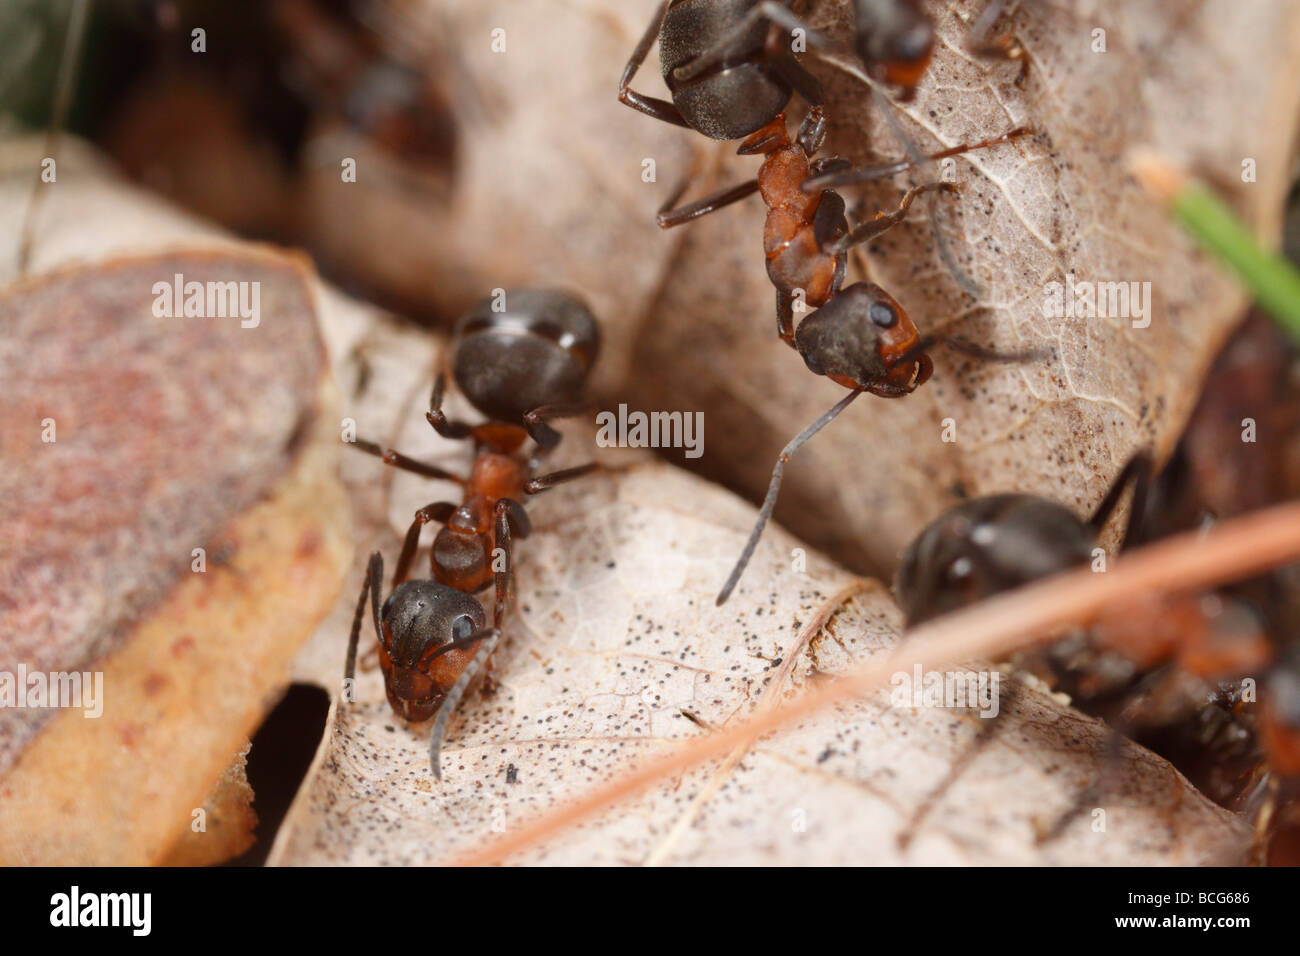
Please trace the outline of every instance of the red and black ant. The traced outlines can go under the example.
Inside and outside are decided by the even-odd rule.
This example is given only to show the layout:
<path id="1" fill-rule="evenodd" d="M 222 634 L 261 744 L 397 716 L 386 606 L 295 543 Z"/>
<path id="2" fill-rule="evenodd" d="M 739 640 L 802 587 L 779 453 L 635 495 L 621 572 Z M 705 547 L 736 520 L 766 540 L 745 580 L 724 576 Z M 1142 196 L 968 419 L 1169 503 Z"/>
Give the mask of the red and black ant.
<path id="1" fill-rule="evenodd" d="M 908 189 L 896 209 L 849 229 L 843 199 L 832 190 L 804 191 L 804 181 L 836 162 L 813 159 L 825 137 L 825 120 L 821 106 L 811 108 L 794 140 L 789 139 L 782 113 L 742 142 L 738 153 L 766 155 L 755 179 L 672 210 L 683 189 L 677 191 L 660 211 L 659 222 L 664 229 L 688 222 L 758 192 L 769 209 L 763 237 L 768 274 L 777 291 L 777 328 L 780 339 L 800 354 L 809 369 L 853 391 L 788 444 L 779 457 L 759 518 L 741 557 L 716 600 L 724 604 L 743 572 L 775 505 L 784 465 L 799 447 L 834 418 L 864 390 L 888 399 L 907 395 L 929 379 L 934 367 L 927 351 L 941 342 L 985 359 L 1021 362 L 1039 353 L 998 354 L 936 333 L 922 337 L 906 312 L 890 294 L 874 283 L 862 281 L 841 289 L 849 249 L 870 240 L 903 221 L 915 197 L 932 189 L 956 190 L 952 183 L 926 183 Z M 950 148 L 932 157 L 937 159 L 1004 142 L 1029 132 L 1020 128 L 987 141 Z M 796 303 L 817 309 L 795 327 Z"/>
<path id="2" fill-rule="evenodd" d="M 748 136 L 782 114 L 796 89 L 813 106 L 824 100 L 820 83 L 800 65 L 783 43 L 777 25 L 800 26 L 798 19 L 783 4 L 759 0 L 667 0 L 661 3 L 625 67 L 617 92 L 620 102 L 661 121 L 692 129 L 715 140 L 733 140 Z M 639 94 L 629 86 L 657 38 L 663 77 L 672 97 L 672 102 Z"/>
<path id="3" fill-rule="evenodd" d="M 784 110 L 795 89 L 812 105 L 823 103 L 820 83 L 800 65 L 784 42 L 781 30 L 802 37 L 810 47 L 828 49 L 833 44 L 794 13 L 786 0 L 666 0 L 658 8 L 623 72 L 618 99 L 631 107 L 666 122 L 688 127 L 717 140 L 737 139 L 756 131 Z M 931 59 L 935 38 L 935 27 L 917 0 L 853 0 L 853 47 L 871 78 L 899 89 L 902 100 L 910 100 Z M 1023 59 L 1024 49 L 1011 38 L 988 42 L 985 37 L 1006 6 L 1008 0 L 992 0 L 971 28 L 967 44 L 976 54 Z M 657 37 L 663 78 L 672 96 L 672 102 L 638 94 L 629 86 Z M 1022 80 L 1027 60 L 1022 60 Z"/>
<path id="4" fill-rule="evenodd" d="M 477 425 L 447 419 L 441 408 L 446 376 L 438 374 L 426 419 L 443 438 L 474 440 L 475 462 L 467 478 L 360 439 L 354 445 L 390 465 L 431 478 L 453 481 L 463 487 L 462 503 L 436 502 L 417 510 L 404 542 L 387 600 L 379 603 L 384 560 L 377 550 L 370 557 L 349 640 L 344 678 L 354 678 L 358 639 L 368 597 L 371 607 L 388 700 L 394 711 L 412 723 L 437 717 L 430 738 L 432 774 L 440 780 L 440 745 L 446 726 L 469 684 L 489 660 L 497 644 L 512 596 L 512 540 L 527 537 L 532 527 L 520 499 L 593 472 L 598 466 L 594 463 L 537 476 L 538 458 L 555 448 L 561 437 L 547 422 L 587 411 L 580 398 L 599 347 L 599 328 L 585 304 L 565 292 L 532 289 L 510 291 L 480 303 L 458 321 L 453 338 L 452 373 L 460 392 L 489 420 Z M 442 523 L 430 551 L 432 579 L 407 580 L 424 524 Z M 493 624 L 487 627 L 484 609 L 472 595 L 494 584 Z M 530 436 L 538 448 L 531 460 L 520 453 Z"/>
<path id="5" fill-rule="evenodd" d="M 1137 696 L 1120 712 L 1108 750 L 1116 756 L 1121 733 L 1169 708 L 1168 697 L 1182 694 L 1181 706 L 1188 706 L 1181 677 L 1193 678 L 1205 692 L 1193 705 L 1237 706 L 1230 677 L 1263 672 L 1265 691 L 1259 737 L 1270 764 L 1282 779 L 1300 779 L 1300 657 L 1293 648 L 1279 652 L 1250 608 L 1227 595 L 1174 594 L 1104 610 L 1084 623 L 1086 655 L 1076 645 L 1056 657 L 1053 665 L 1073 667 L 1085 695 L 1105 685 L 1130 684 L 1142 673 Z M 1133 487 L 1130 515 L 1119 548 L 1131 540 L 1144 511 L 1151 468 L 1150 454 L 1141 451 L 1130 460 L 1087 522 L 1056 502 L 1029 494 L 996 494 L 958 503 L 926 526 L 906 549 L 894 586 L 908 628 L 990 597 L 1096 560 L 1098 532 L 1108 523 L 1131 480 Z M 944 783 L 921 802 L 902 838 L 903 842 L 995 729 L 990 721 Z M 1100 782 L 1039 837 L 1044 842 L 1055 837 L 1099 795 Z"/>
<path id="6" fill-rule="evenodd" d="M 933 21 L 922 9 L 919 0 L 854 0 L 852 7 L 854 22 L 853 48 L 873 80 L 899 89 L 899 100 L 908 101 L 914 98 L 916 89 L 931 61 L 935 37 Z M 1021 74 L 1017 81 L 1022 82 L 1029 66 L 1022 46 L 1011 36 L 987 40 L 989 32 L 1008 4 L 1009 0 L 991 0 L 967 32 L 966 47 L 978 55 L 1021 60 Z M 810 42 L 824 47 L 826 42 L 814 34 Z"/>

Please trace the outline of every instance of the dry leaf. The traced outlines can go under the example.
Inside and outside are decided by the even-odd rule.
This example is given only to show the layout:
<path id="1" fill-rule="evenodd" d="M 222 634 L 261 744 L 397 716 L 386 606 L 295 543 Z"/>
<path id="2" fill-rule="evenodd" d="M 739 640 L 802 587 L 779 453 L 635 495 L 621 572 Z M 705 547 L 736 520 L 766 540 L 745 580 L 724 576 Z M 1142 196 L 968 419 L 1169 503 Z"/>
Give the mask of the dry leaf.
<path id="1" fill-rule="evenodd" d="M 208 239 L 202 249 L 104 261 L 115 244 L 152 234 L 158 242 L 197 228 L 73 158 L 44 210 L 64 227 L 39 234 L 38 263 L 92 258 L 96 264 L 43 273 L 5 288 L 0 296 L 0 371 L 7 405 L 0 436 L 6 467 L 0 474 L 7 547 L 0 554 L 0 671 L 102 673 L 102 716 L 88 720 L 79 709 L 1 709 L 0 715 L 0 845 L 7 862 L 141 864 L 161 861 L 286 682 L 289 659 L 337 594 L 341 569 L 349 557 L 346 505 L 332 467 L 336 453 L 330 390 L 308 272 L 297 259 Z M 257 282 L 261 322 L 247 329 L 235 318 L 168 318 L 155 314 L 156 282 L 171 283 L 178 272 L 189 281 Z M 28 178 L 9 175 L 0 205 L 17 219 L 26 205 Z M 36 153 L 29 143 L 8 147 L 3 158 L 15 168 L 34 169 Z"/>
<path id="2" fill-rule="evenodd" d="M 752 512 L 721 491 L 662 464 L 645 465 L 536 502 L 534 534 L 519 547 L 519 606 L 494 667 L 495 689 L 467 699 L 444 746 L 442 783 L 428 773 L 427 724 L 411 728 L 390 712 L 377 671 L 360 675 L 356 704 L 335 704 L 327 737 L 278 837 L 270 862 L 284 864 L 420 864 L 449 861 L 538 813 L 553 809 L 680 741 L 730 725 L 896 643 L 899 613 L 881 586 L 853 579 L 813 554 L 806 574 L 791 573 L 790 552 L 798 543 L 779 531 L 760 549 L 743 590 L 722 610 L 712 604 L 724 559 L 740 547 Z M 1082 820 L 1062 839 L 1039 850 L 1034 844 L 1035 825 L 1051 822 L 1097 774 L 1106 728 L 1031 689 L 999 722 L 998 735 L 948 793 L 905 855 L 894 842 L 904 821 L 971 742 L 982 722 L 969 712 L 892 706 L 885 691 L 766 738 L 720 764 L 667 780 L 644 796 L 517 858 L 517 862 L 573 863 L 1203 863 L 1235 860 L 1248 838 L 1247 827 L 1197 793 L 1159 757 L 1126 744 L 1117 793 L 1105 801 L 1107 832 L 1096 833 Z M 318 679 L 336 689 L 345 621 L 338 617 Z"/>
<path id="3" fill-rule="evenodd" d="M 246 745 L 220 779 L 202 806 L 193 810 L 190 823 L 170 850 L 163 864 L 170 866 L 191 866 L 214 865 L 236 857 L 251 847 L 256 842 L 255 829 L 258 821 L 253 806 L 254 795 L 247 778 L 247 761 L 248 749 Z"/>
<path id="4" fill-rule="evenodd" d="M 752 520 L 752 509 L 702 482 L 630 453 L 614 460 L 632 470 L 555 489 L 532 505 L 538 531 L 519 546 L 519 607 L 497 665 L 497 694 L 471 697 L 451 729 L 444 786 L 435 786 L 427 767 L 425 727 L 407 728 L 386 707 L 377 673 L 363 670 L 356 705 L 336 718 L 274 850 L 277 862 L 446 859 L 549 804 L 625 770 L 634 760 L 774 704 L 812 679 L 889 646 L 897 637 L 897 613 L 880 586 L 857 581 L 810 552 L 807 576 L 792 575 L 792 538 L 774 529 L 730 606 L 718 611 L 712 599 Z M 888 707 L 875 697 L 768 739 L 719 768 L 688 775 L 529 856 L 554 861 L 882 861 L 898 859 L 893 838 L 906 813 L 941 777 L 981 724 L 967 714 Z M 1247 836 L 1240 823 L 1196 794 L 1161 760 L 1130 745 L 1106 840 L 1085 830 L 1039 852 L 1031 845 L 1034 820 L 1063 808 L 1096 772 L 1103 727 L 1033 692 L 1005 718 L 997 741 L 960 779 L 909 852 L 914 860 L 1194 862 L 1233 859 Z M 431 338 L 399 330 L 324 288 L 318 305 L 321 330 L 345 396 L 342 410 L 365 435 L 430 459 L 450 452 L 419 416 L 441 348 Z M 381 547 L 390 559 L 414 508 L 446 495 L 447 487 L 387 469 L 368 456 L 346 452 L 341 463 L 365 547 Z M 140 199 L 107 183 L 92 167 L 49 198 L 45 236 L 79 236 L 72 201 L 83 207 L 83 225 L 111 242 L 144 242 L 148 231 L 130 226 Z M 295 661 L 294 676 L 338 691 L 343 651 L 361 566 L 358 560 L 330 617 Z M 33 809 L 49 779 L 36 776 L 19 791 L 37 825 L 67 827 L 84 817 L 120 841 L 118 826 L 77 804 L 62 815 Z M 120 655 L 123 685 L 143 674 L 165 646 L 143 643 Z M 265 547 L 266 562 L 224 582 L 279 580 L 285 573 L 279 550 Z M 327 492 L 308 483 L 294 494 L 298 513 L 334 514 Z M 182 588 L 170 600 L 177 615 L 236 599 L 229 590 L 205 600 Z M 54 724 L 40 735 L 64 761 L 72 754 L 69 788 L 83 766 Z M 577 461 L 591 444 L 590 434 L 572 434 L 562 451 Z M 166 815 L 168 842 L 205 790 L 193 794 L 184 814 Z M 99 849 L 97 859 L 130 860 L 124 842 Z M 37 248 L 38 262 L 79 253 L 56 245 Z M 52 848 L 28 841 L 25 858 L 51 860 Z M 268 667 L 242 658 L 247 684 Z M 150 798 L 128 793 L 139 807 L 157 808 Z M 156 230 L 163 235 L 182 227 L 167 219 Z M 172 756 L 195 742 L 171 740 Z M 13 772 L 0 783 L 12 801 Z M 452 411 L 467 412 L 454 394 Z M 155 633 L 172 636 L 164 620 Z M 171 786 L 171 773 L 152 781 Z"/>

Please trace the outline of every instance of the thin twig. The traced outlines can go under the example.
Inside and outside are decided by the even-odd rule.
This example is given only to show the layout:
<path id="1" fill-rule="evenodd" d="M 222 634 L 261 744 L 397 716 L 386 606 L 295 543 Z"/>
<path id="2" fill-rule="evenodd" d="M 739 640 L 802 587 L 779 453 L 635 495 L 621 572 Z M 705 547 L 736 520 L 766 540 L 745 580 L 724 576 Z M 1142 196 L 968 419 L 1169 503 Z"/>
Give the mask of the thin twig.
<path id="1" fill-rule="evenodd" d="M 1300 557 L 1300 507 L 1299 503 L 1277 506 L 1225 522 L 1208 532 L 1189 532 L 1116 558 L 1108 572 L 1072 571 L 938 619 L 915 630 L 889 654 L 874 659 L 828 684 L 809 690 L 788 705 L 686 745 L 566 804 L 561 810 L 537 818 L 482 849 L 452 859 L 451 865 L 483 865 L 497 863 L 668 778 L 721 755 L 763 734 L 884 685 L 893 673 L 915 667 L 932 668 L 951 662 L 1004 654 L 1049 634 L 1059 626 L 1085 620 L 1099 609 L 1149 593 L 1194 590 L 1248 576 Z"/>

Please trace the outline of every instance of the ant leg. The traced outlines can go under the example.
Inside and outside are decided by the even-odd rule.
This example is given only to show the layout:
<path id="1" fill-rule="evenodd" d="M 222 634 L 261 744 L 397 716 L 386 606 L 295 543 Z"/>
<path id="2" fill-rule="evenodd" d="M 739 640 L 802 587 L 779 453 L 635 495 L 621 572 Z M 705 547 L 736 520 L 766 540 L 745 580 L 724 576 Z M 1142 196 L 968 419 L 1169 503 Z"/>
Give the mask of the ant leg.
<path id="1" fill-rule="evenodd" d="M 900 850 L 905 850 L 914 838 L 920 826 L 942 797 L 965 771 L 973 761 L 990 743 L 1000 727 L 998 720 L 1005 708 L 1015 703 L 1019 693 L 1019 683 L 1012 677 L 1005 693 L 999 695 L 999 709 L 997 714 L 984 719 L 984 724 L 974 739 L 961 754 L 956 757 L 943 781 L 920 801 L 907 824 L 898 835 L 897 842 Z"/>
<path id="2" fill-rule="evenodd" d="M 803 192 L 816 192 L 824 189 L 889 177 L 930 162 L 1001 144 L 1031 133 L 1032 128 L 1021 126 L 998 136 L 973 143 L 965 143 L 914 159 L 910 157 L 889 163 L 853 168 L 839 168 L 826 171 L 810 177 L 801 184 Z"/>
<path id="3" fill-rule="evenodd" d="M 385 464 L 430 478 L 448 480 L 461 485 L 465 485 L 465 479 L 439 467 L 414 460 L 392 449 L 384 448 L 372 442 L 362 439 L 357 439 L 351 444 L 362 451 L 380 458 Z"/>
<path id="4" fill-rule="evenodd" d="M 531 530 L 531 524 L 522 506 L 512 499 L 500 499 L 495 506 L 496 520 L 496 547 L 500 550 L 504 566 L 494 570 L 494 626 L 498 628 L 502 626 L 513 596 L 512 531 L 521 538 L 527 537 Z"/>
<path id="5" fill-rule="evenodd" d="M 1089 520 L 1089 526 L 1096 534 L 1109 522 L 1128 484 L 1132 480 L 1133 492 L 1128 520 L 1119 545 L 1121 551 L 1138 532 L 1145 509 L 1147 494 L 1153 470 L 1153 462 L 1150 450 L 1143 448 L 1134 453 L 1119 474 Z"/>
<path id="6" fill-rule="evenodd" d="M 674 82 L 685 83 L 722 64 L 759 21 L 765 20 L 790 31 L 801 30 L 810 44 L 826 46 L 827 42 L 823 36 L 809 27 L 785 5 L 774 0 L 762 0 L 735 23 L 731 30 L 708 50 L 674 69 L 672 75 Z M 822 102 L 821 96 L 807 101 L 814 104 Z M 792 83 L 801 94 L 806 95 L 796 84 Z M 808 76 L 815 85 L 815 80 Z"/>
<path id="7" fill-rule="evenodd" d="M 437 713 L 430 737 L 430 765 L 433 778 L 441 781 L 440 762 L 441 745 L 448 724 L 467 688 L 491 656 L 500 640 L 501 632 L 498 627 L 491 627 L 439 648 L 430 658 L 436 657 L 439 653 L 479 643 L 479 649 L 447 693 Z"/>
<path id="8" fill-rule="evenodd" d="M 815 108 L 826 102 L 823 88 L 819 81 L 798 62 L 792 54 L 784 53 L 773 59 L 772 64 L 778 75 L 797 91 L 804 100 Z"/>
<path id="9" fill-rule="evenodd" d="M 672 228 L 703 216 L 734 203 L 755 193 L 759 187 L 756 179 L 725 189 L 678 208 L 671 208 L 686 190 L 690 178 L 684 180 L 659 210 L 657 216 L 658 225 L 664 229 Z"/>
<path id="10" fill-rule="evenodd" d="M 958 192 L 955 184 L 944 182 L 930 182 L 909 188 L 902 198 L 896 210 L 891 213 L 878 212 L 874 218 L 853 228 L 849 233 L 827 246 L 824 251 L 837 255 L 844 253 L 849 249 L 872 239 L 902 222 L 916 196 L 932 190 L 941 190 L 951 192 Z"/>
<path id="11" fill-rule="evenodd" d="M 74 0 L 69 15 L 67 31 L 59 64 L 50 123 L 43 152 L 46 157 L 53 157 L 58 154 L 60 142 L 77 84 L 77 75 L 91 4 L 90 0 Z M 46 191 L 41 169 L 36 175 L 30 200 L 24 212 L 21 226 L 17 266 L 20 276 L 27 271 L 35 238 L 36 224 Z"/>
<path id="12" fill-rule="evenodd" d="M 988 36 L 994 24 L 1009 5 L 1010 0 L 990 0 L 968 31 L 965 41 L 966 48 L 977 56 L 994 57 L 1009 61 L 1020 60 L 1020 70 L 1015 82 L 1018 86 L 1023 84 L 1028 74 L 1029 62 L 1027 52 L 1019 40 L 1012 33 L 990 40 Z"/>
<path id="13" fill-rule="evenodd" d="M 797 351 L 797 347 L 795 342 L 793 305 L 795 301 L 794 296 L 778 288 L 776 292 L 777 314 L 777 329 L 779 337 L 788 345 Z"/>
<path id="14" fill-rule="evenodd" d="M 718 607 L 725 603 L 738 582 L 751 558 L 777 500 L 785 464 L 802 445 L 830 422 L 863 393 L 863 389 L 855 389 L 824 413 L 787 445 L 779 455 L 771 476 L 769 487 L 754 527 L 739 559 L 730 574 L 715 602 Z"/>
<path id="15" fill-rule="evenodd" d="M 395 569 L 392 585 L 394 589 L 407 578 L 417 549 L 420 533 L 424 525 L 431 522 L 445 523 L 455 511 L 456 505 L 449 502 L 438 502 L 426 506 L 417 511 L 405 537 L 402 550 Z"/>
<path id="16" fill-rule="evenodd" d="M 472 436 L 473 427 L 463 422 L 448 420 L 442 410 L 442 404 L 445 385 L 445 374 L 440 371 L 435 380 L 430 400 L 430 408 L 426 415 L 426 419 L 440 436 L 450 439 L 461 439 Z"/>
<path id="17" fill-rule="evenodd" d="M 547 422 L 553 420 L 576 417 L 591 411 L 590 405 L 584 403 L 559 403 L 537 407 L 524 414 L 524 426 L 539 448 L 549 452 L 558 445 L 562 437 L 559 432 L 549 426 Z"/>
<path id="18" fill-rule="evenodd" d="M 380 581 L 383 575 L 383 560 L 380 552 L 376 551 L 371 554 L 355 612 L 347 649 L 344 674 L 345 680 L 354 680 L 357 646 L 367 598 L 370 598 L 373 611 L 373 620 L 377 641 L 382 644 L 383 639 L 379 613 L 380 605 Z"/>
<path id="19" fill-rule="evenodd" d="M 598 462 L 592 462 L 584 465 L 566 469 L 546 475 L 535 477 L 526 482 L 524 490 L 526 495 L 534 495 L 563 483 L 583 477 L 603 468 Z"/>
<path id="20" fill-rule="evenodd" d="M 670 102 L 640 94 L 630 88 L 631 81 L 643 63 L 659 32 L 668 7 L 668 0 L 663 0 L 626 65 L 619 84 L 618 98 L 623 104 L 652 117 L 674 125 L 690 127 L 675 106 Z"/>

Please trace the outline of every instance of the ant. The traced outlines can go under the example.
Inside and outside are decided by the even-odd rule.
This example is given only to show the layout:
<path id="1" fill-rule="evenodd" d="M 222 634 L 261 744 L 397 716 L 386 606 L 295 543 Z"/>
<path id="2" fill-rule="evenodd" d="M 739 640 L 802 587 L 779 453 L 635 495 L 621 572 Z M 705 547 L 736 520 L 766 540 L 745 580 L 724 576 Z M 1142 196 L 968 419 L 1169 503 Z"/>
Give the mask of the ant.
<path id="1" fill-rule="evenodd" d="M 778 26 L 801 28 L 801 21 L 783 5 L 769 0 L 663 0 L 630 57 L 619 82 L 618 101 L 642 113 L 671 124 L 690 128 L 712 139 L 725 141 L 746 137 L 782 114 L 796 89 L 813 106 L 824 100 L 820 83 L 783 46 Z M 672 96 L 672 102 L 640 94 L 629 87 L 657 38 L 663 78 Z"/>
<path id="2" fill-rule="evenodd" d="M 826 123 L 822 106 L 812 107 L 793 140 L 789 139 L 783 113 L 745 139 L 738 153 L 766 155 L 755 179 L 672 210 L 685 186 L 670 197 L 659 214 L 659 225 L 668 229 L 717 210 L 759 191 L 768 209 L 763 239 L 768 274 L 777 291 L 777 329 L 780 339 L 801 355 L 809 370 L 849 389 L 850 393 L 785 447 L 774 469 L 769 490 L 751 537 L 716 601 L 723 605 L 741 577 L 774 507 L 786 460 L 864 391 L 889 399 L 908 395 L 931 377 L 934 365 L 927 351 L 941 343 L 981 358 L 998 361 L 1024 361 L 1040 353 L 997 353 L 937 333 L 922 337 L 903 307 L 880 285 L 862 280 L 842 289 L 848 250 L 872 239 L 903 221 L 915 197 L 931 190 L 956 191 L 954 183 L 925 183 L 908 189 L 894 212 L 882 213 L 850 230 L 842 197 L 831 189 L 804 192 L 805 180 L 842 161 L 814 159 L 825 138 Z M 1029 132 L 1023 127 L 982 142 L 954 147 L 931 157 L 940 158 L 1005 142 Z M 796 303 L 817 309 L 795 327 Z"/>
<path id="3" fill-rule="evenodd" d="M 756 131 L 785 109 L 795 89 L 813 106 L 823 102 L 821 86 L 783 46 L 781 29 L 801 35 L 812 47 L 829 48 L 832 44 L 791 10 L 787 0 L 667 0 L 661 3 L 626 66 L 619 85 L 619 100 L 632 108 L 669 123 L 694 129 L 715 140 L 735 140 Z M 854 25 L 853 48 L 873 79 L 898 88 L 900 100 L 911 101 L 932 57 L 936 29 L 917 0 L 856 0 L 851 7 Z M 1013 40 L 984 41 L 1009 0 L 992 0 L 971 29 L 968 44 L 978 54 L 1022 60 L 1021 80 L 1027 67 L 1023 48 Z M 672 103 L 637 93 L 629 86 L 657 37 L 663 77 L 672 95 Z"/>
<path id="4" fill-rule="evenodd" d="M 489 420 L 476 425 L 448 419 L 441 408 L 446 375 L 438 374 L 426 418 L 445 439 L 473 439 L 475 459 L 467 478 L 360 439 L 355 446 L 397 468 L 462 485 L 462 503 L 435 502 L 418 510 L 406 535 L 387 600 L 379 602 L 384 560 L 377 550 L 370 557 L 350 634 L 344 678 L 354 678 L 358 640 L 367 599 L 370 603 L 388 700 L 394 711 L 412 723 L 436 717 L 429 744 L 432 774 L 440 780 L 440 746 L 446 726 L 468 686 L 489 660 L 499 640 L 512 593 L 512 541 L 528 537 L 532 527 L 520 499 L 589 474 L 600 466 L 593 463 L 537 476 L 538 459 L 556 448 L 562 436 L 546 422 L 583 413 L 587 406 L 579 400 L 599 348 L 599 327 L 585 304 L 566 292 L 526 288 L 482 301 L 459 320 L 453 336 L 452 373 L 459 391 Z M 425 523 L 442 523 L 430 551 L 432 579 L 407 580 Z M 484 609 L 472 595 L 494 584 L 493 623 L 487 627 Z M 523 457 L 520 450 L 530 436 L 537 448 L 531 459 Z"/>
<path id="5" fill-rule="evenodd" d="M 1284 778 L 1300 777 L 1300 657 L 1291 650 L 1277 654 L 1257 619 L 1242 602 L 1216 595 L 1169 595 L 1102 611 L 1085 624 L 1090 652 L 1119 660 L 1109 677 L 1131 682 L 1134 674 L 1160 668 L 1139 683 L 1139 696 L 1120 713 L 1119 727 L 1112 728 L 1109 755 L 1117 757 L 1121 731 L 1168 704 L 1166 698 L 1179 690 L 1178 675 L 1188 675 L 1213 688 L 1203 701 L 1230 711 L 1237 703 L 1232 683 L 1213 684 L 1223 678 L 1262 669 L 1268 694 L 1262 711 L 1261 740 L 1271 763 Z M 1152 464 L 1150 453 L 1141 450 L 1130 459 L 1100 504 L 1086 522 L 1055 501 L 1029 494 L 995 494 L 958 503 L 926 526 L 906 549 L 894 586 L 907 628 L 1093 560 L 1099 533 L 1113 515 L 1128 484 L 1134 485 L 1130 513 L 1119 547 L 1131 541 L 1145 509 Z M 922 819 L 996 728 L 990 721 L 946 778 L 917 808 L 899 843 L 906 844 Z M 1097 797 L 1101 786 L 1091 788 L 1039 838 L 1040 843 L 1053 839 Z M 1099 671 L 1106 662 L 1094 657 L 1088 663 Z M 1105 674 L 1084 676 L 1095 683 L 1106 680 Z"/>
<path id="6" fill-rule="evenodd" d="M 898 89 L 898 98 L 906 103 L 914 98 L 916 89 L 931 60 L 935 38 L 933 21 L 921 8 L 919 0 L 854 0 L 852 7 L 854 22 L 853 47 L 872 79 Z M 1009 0 L 991 0 L 968 31 L 966 47 L 978 55 L 1021 60 L 1021 70 L 1017 83 L 1023 82 L 1029 65 L 1023 48 L 1013 37 L 986 39 L 992 27 L 1008 5 Z M 814 42 L 824 46 L 824 41 L 814 35 Z"/>

